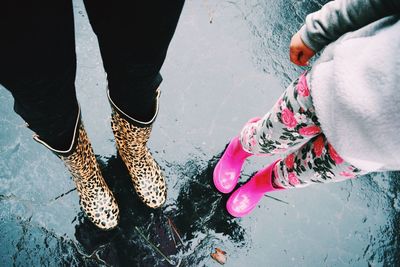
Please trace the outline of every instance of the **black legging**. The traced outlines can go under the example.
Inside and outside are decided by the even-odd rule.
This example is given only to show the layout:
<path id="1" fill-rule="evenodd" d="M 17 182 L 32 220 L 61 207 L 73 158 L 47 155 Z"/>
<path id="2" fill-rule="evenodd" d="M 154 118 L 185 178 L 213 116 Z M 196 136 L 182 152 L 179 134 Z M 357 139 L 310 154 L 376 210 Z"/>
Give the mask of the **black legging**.
<path id="1" fill-rule="evenodd" d="M 63 149 L 69 146 L 78 111 L 75 89 L 76 56 L 75 49 L 73 12 L 71 0 L 43 0 L 39 1 L 27 0 L 23 1 L 7 0 L 0 7 L 0 83 L 11 92 L 15 100 L 14 109 L 45 142 L 57 149 Z M 168 47 L 175 30 L 183 6 L 184 0 L 135 0 L 127 1 L 85 0 L 85 5 L 92 27 L 98 38 L 102 59 L 107 76 L 111 99 L 122 110 L 133 118 L 143 121 L 149 120 L 154 114 L 155 92 L 162 80 L 159 71 L 165 59 Z"/>

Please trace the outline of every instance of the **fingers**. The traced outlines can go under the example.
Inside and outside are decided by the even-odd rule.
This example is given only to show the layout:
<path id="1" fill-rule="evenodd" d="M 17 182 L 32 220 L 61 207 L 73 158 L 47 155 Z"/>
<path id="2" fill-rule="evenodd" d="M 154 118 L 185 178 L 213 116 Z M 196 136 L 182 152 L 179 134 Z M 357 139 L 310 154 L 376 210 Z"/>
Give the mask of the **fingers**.
<path id="1" fill-rule="evenodd" d="M 310 57 L 306 55 L 302 50 L 298 55 L 299 56 L 298 60 L 299 64 L 297 65 L 304 66 L 308 65 L 308 61 Z"/>
<path id="2" fill-rule="evenodd" d="M 308 65 L 310 58 L 314 56 L 315 52 L 311 49 L 305 45 L 301 38 L 299 33 L 297 33 L 292 37 L 290 45 L 290 60 L 295 64 L 300 66 L 304 66 Z"/>
<path id="3" fill-rule="evenodd" d="M 290 60 L 295 64 L 300 66 L 304 66 L 308 65 L 308 61 L 309 59 L 303 52 L 303 51 L 296 49 L 292 48 L 290 52 Z"/>
<path id="4" fill-rule="evenodd" d="M 298 51 L 295 51 L 295 50 L 291 45 L 290 50 L 290 61 L 295 64 L 297 65 L 298 64 L 298 60 L 299 56 L 298 55 Z"/>

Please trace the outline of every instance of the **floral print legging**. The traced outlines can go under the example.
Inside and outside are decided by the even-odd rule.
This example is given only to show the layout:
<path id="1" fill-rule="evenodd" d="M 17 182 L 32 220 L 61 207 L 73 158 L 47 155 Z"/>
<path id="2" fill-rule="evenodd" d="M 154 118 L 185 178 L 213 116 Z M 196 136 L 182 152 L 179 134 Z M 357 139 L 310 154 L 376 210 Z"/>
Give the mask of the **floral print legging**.
<path id="1" fill-rule="evenodd" d="M 363 172 L 342 159 L 328 141 L 322 132 L 315 111 L 309 89 L 307 83 L 306 72 L 296 80 L 292 82 L 274 106 L 270 112 L 265 115 L 262 119 L 247 123 L 241 132 L 240 139 L 242 145 L 245 150 L 253 154 L 266 154 L 271 155 L 282 154 L 286 156 L 275 165 L 274 174 L 275 178 L 273 182 L 278 186 L 285 188 L 302 187 L 315 183 L 321 183 L 336 182 L 355 177 Z"/>

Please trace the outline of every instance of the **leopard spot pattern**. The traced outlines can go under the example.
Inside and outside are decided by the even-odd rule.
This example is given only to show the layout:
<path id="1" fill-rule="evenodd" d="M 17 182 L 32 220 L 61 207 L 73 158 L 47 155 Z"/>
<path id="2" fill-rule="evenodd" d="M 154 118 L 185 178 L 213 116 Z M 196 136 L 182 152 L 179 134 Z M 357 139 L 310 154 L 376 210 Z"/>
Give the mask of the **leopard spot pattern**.
<path id="1" fill-rule="evenodd" d="M 108 230 L 116 227 L 119 220 L 119 208 L 113 195 L 104 180 L 92 149 L 90 142 L 82 124 L 79 128 L 77 144 L 72 154 L 68 156 L 60 156 L 69 170 L 75 183 L 80 199 L 80 204 L 86 215 L 97 227 L 104 230 Z"/>
<path id="2" fill-rule="evenodd" d="M 151 208 L 157 208 L 165 204 L 167 191 L 165 179 L 161 171 L 160 167 L 154 159 L 146 145 L 151 133 L 151 126 L 147 127 L 136 127 L 123 118 L 113 109 L 111 123 L 112 129 L 115 137 L 117 149 L 129 172 L 136 192 L 141 200 L 148 206 Z"/>

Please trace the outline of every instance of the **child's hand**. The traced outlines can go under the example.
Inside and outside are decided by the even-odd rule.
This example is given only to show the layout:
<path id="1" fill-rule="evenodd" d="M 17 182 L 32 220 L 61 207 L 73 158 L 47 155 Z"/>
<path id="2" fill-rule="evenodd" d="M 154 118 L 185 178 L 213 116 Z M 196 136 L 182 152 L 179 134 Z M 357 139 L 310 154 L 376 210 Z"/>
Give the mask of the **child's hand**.
<path id="1" fill-rule="evenodd" d="M 315 55 L 315 52 L 307 46 L 306 45 L 302 40 L 298 31 L 292 38 L 291 40 L 290 47 L 290 60 L 295 64 L 300 66 L 304 66 L 308 65 L 308 63 L 309 59 Z"/>

